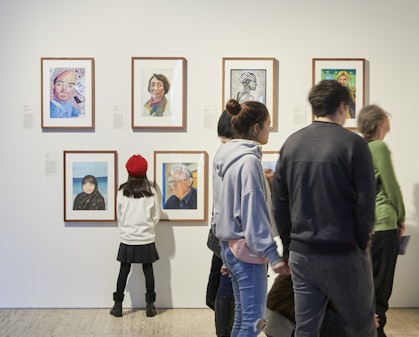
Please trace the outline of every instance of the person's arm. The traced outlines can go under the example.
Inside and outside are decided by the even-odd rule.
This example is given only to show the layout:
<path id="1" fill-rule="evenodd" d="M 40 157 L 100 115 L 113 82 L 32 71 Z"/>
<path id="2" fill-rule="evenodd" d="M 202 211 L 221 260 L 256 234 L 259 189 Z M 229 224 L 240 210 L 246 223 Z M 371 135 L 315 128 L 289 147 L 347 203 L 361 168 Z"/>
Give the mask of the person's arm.
<path id="1" fill-rule="evenodd" d="M 116 209 L 116 214 L 118 222 L 122 215 L 122 213 L 121 209 L 122 205 L 121 204 L 123 195 L 121 190 L 118 190 L 117 196 Z"/>
<path id="2" fill-rule="evenodd" d="M 375 148 L 373 155 L 374 161 L 374 165 L 379 175 L 380 180 L 385 193 L 388 198 L 396 211 L 397 215 L 397 220 L 399 224 L 404 224 L 405 220 L 405 209 L 402 195 L 401 190 L 396 178 L 391 158 L 391 154 L 388 148 L 384 142 L 381 141 L 374 144 Z"/>
<path id="3" fill-rule="evenodd" d="M 282 265 L 275 265 L 279 262 L 283 260 L 278 253 L 276 243 L 271 233 L 270 226 L 270 216 L 267 204 L 265 200 L 264 189 L 265 179 L 259 162 L 256 158 L 254 161 L 246 160 L 246 166 L 241 172 L 240 180 L 242 184 L 242 190 L 240 210 L 241 223 L 246 243 L 252 252 L 261 256 L 265 257 L 269 260 L 269 264 L 277 269 L 281 269 Z"/>
<path id="4" fill-rule="evenodd" d="M 277 165 L 273 179 L 272 201 L 273 213 L 278 232 L 282 242 L 283 248 L 283 256 L 288 258 L 289 252 L 289 245 L 291 240 L 290 236 L 291 232 L 291 217 L 290 210 L 288 189 L 284 172 L 283 163 L 280 156 Z"/>
<path id="5" fill-rule="evenodd" d="M 152 195 L 154 205 L 151 211 L 151 218 L 154 224 L 156 224 L 159 222 L 160 218 L 160 197 L 157 192 L 157 191 L 153 189 L 154 195 L 153 197 Z"/>
<path id="6" fill-rule="evenodd" d="M 374 171 L 374 167 L 371 153 L 366 142 L 363 142 L 354 149 L 353 170 L 353 176 L 355 199 L 354 209 L 356 221 L 356 233 L 358 244 L 361 249 L 366 249 L 370 240 L 370 238 L 375 220 L 375 200 L 376 192 Z"/>

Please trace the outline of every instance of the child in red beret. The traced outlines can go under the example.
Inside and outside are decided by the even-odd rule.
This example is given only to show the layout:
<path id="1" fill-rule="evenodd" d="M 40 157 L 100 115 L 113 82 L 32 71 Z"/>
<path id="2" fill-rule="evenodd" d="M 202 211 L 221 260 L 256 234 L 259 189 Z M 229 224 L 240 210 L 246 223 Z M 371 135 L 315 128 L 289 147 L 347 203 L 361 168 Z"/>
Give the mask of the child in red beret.
<path id="1" fill-rule="evenodd" d="M 141 263 L 145 277 L 146 289 L 145 299 L 146 301 L 146 313 L 147 317 L 152 317 L 156 315 L 154 304 L 156 296 L 153 268 L 153 264 L 159 257 L 155 244 L 155 233 L 154 228 L 160 219 L 160 201 L 156 191 L 147 178 L 146 174 L 147 170 L 147 161 L 140 155 L 134 155 L 126 162 L 126 167 L 128 174 L 128 180 L 120 186 L 117 196 L 117 215 L 121 241 L 118 252 L 117 259 L 121 263 L 116 290 L 113 294 L 114 305 L 109 313 L 116 317 L 122 317 L 122 305 L 128 275 L 129 275 L 132 263 Z"/>

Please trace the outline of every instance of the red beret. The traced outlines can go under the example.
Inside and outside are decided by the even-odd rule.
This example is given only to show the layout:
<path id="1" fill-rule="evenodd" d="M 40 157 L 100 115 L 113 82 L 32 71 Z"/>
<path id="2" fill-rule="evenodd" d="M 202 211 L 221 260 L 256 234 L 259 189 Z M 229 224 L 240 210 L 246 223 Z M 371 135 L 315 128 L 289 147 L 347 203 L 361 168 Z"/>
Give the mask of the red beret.
<path id="1" fill-rule="evenodd" d="M 129 158 L 129 159 L 126 164 L 126 168 L 128 172 L 129 175 L 133 177 L 141 177 L 146 175 L 148 165 L 146 159 L 145 159 L 140 155 L 134 155 Z"/>

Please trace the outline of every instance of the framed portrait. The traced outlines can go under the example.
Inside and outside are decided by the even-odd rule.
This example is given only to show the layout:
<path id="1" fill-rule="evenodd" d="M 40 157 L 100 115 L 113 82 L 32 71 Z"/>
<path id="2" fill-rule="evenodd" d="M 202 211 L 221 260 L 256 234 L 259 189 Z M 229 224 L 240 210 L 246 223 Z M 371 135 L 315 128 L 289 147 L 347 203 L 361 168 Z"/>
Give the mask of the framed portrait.
<path id="1" fill-rule="evenodd" d="M 279 159 L 279 151 L 262 151 L 262 157 L 261 164 L 263 169 L 270 169 L 274 172 L 275 172 L 278 159 Z"/>
<path id="2" fill-rule="evenodd" d="M 207 217 L 207 152 L 203 151 L 182 151 L 178 152 L 168 151 L 154 151 L 154 180 L 157 188 L 161 193 L 162 200 L 161 211 L 161 220 L 178 221 L 206 221 Z"/>
<path id="3" fill-rule="evenodd" d="M 186 59 L 181 57 L 177 58 L 173 57 L 162 58 L 150 57 L 132 57 L 132 95 L 131 99 L 132 115 L 132 129 L 148 130 L 183 130 L 185 127 L 186 111 Z"/>
<path id="4" fill-rule="evenodd" d="M 222 61 L 223 74 L 222 79 L 222 100 L 223 104 L 222 109 L 223 111 L 227 102 L 231 99 L 235 99 L 240 103 L 247 101 L 257 101 L 265 104 L 270 114 L 271 120 L 271 130 L 277 128 L 276 118 L 277 114 L 277 60 L 274 58 L 223 58 Z"/>
<path id="5" fill-rule="evenodd" d="M 64 221 L 69 222 L 116 221 L 116 194 L 117 190 L 116 173 L 116 151 L 64 151 Z"/>
<path id="6" fill-rule="evenodd" d="M 94 58 L 41 58 L 41 127 L 45 129 L 94 129 Z"/>
<path id="7" fill-rule="evenodd" d="M 356 121 L 357 115 L 365 104 L 365 58 L 350 58 L 346 59 L 342 58 L 312 58 L 312 81 L 313 86 L 322 80 L 336 80 L 340 82 L 342 86 L 346 86 L 350 92 L 351 98 L 346 121 L 344 127 L 351 129 L 357 129 Z M 315 118 L 314 113 L 313 116 L 313 121 Z"/>

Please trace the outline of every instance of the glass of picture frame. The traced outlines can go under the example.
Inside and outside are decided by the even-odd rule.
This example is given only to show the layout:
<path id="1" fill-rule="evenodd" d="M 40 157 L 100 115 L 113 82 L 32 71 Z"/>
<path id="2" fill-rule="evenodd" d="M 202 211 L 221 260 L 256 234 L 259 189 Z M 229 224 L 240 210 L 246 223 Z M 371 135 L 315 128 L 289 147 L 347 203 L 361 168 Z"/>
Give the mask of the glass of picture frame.
<path id="1" fill-rule="evenodd" d="M 94 58 L 49 58 L 45 57 L 41 59 L 41 128 L 46 129 L 93 129 L 95 120 L 94 87 Z"/>
<path id="2" fill-rule="evenodd" d="M 351 96 L 351 101 L 349 105 L 349 113 L 344 126 L 349 129 L 357 129 L 356 119 L 359 112 L 365 104 L 365 82 L 365 58 L 312 58 L 312 82 L 313 86 L 322 80 L 338 80 L 342 85 L 347 87 Z M 313 121 L 315 118 L 314 113 L 312 115 Z"/>
<path id="3" fill-rule="evenodd" d="M 154 180 L 157 188 L 160 192 L 162 197 L 161 216 L 161 220 L 172 221 L 206 221 L 207 217 L 207 156 L 207 152 L 203 151 L 154 151 Z"/>
<path id="4" fill-rule="evenodd" d="M 95 222 L 116 221 L 116 194 L 117 190 L 116 175 L 116 151 L 64 151 L 64 222 Z"/>
<path id="5" fill-rule="evenodd" d="M 132 128 L 139 130 L 152 130 L 177 131 L 185 129 L 186 111 L 186 59 L 182 57 L 132 57 L 132 95 L 131 100 L 132 112 Z"/>
<path id="6" fill-rule="evenodd" d="M 266 105 L 271 117 L 271 131 L 277 129 L 277 97 L 278 85 L 277 81 L 278 75 L 278 61 L 274 58 L 228 58 L 226 57 L 222 59 L 222 68 L 223 72 L 222 81 L 222 100 L 223 104 L 222 109 L 223 111 L 227 102 L 231 99 L 235 99 L 240 103 L 247 101 L 257 101 Z"/>

